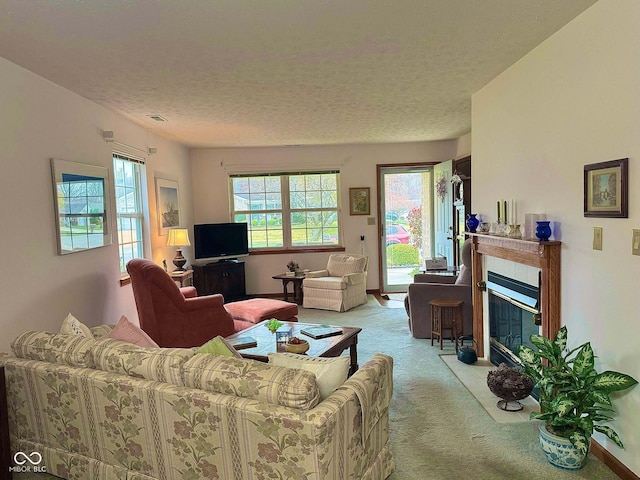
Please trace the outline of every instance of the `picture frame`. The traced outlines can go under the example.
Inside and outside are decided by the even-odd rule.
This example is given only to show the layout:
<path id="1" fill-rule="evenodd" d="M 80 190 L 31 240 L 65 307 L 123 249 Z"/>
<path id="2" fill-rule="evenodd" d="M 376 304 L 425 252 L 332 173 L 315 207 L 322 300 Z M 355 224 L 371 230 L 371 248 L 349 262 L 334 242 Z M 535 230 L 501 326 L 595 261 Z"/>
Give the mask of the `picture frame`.
<path id="1" fill-rule="evenodd" d="M 155 178 L 156 190 L 157 220 L 158 224 L 159 235 L 164 236 L 168 235 L 169 228 L 181 227 L 180 217 L 179 192 L 179 183 L 176 181 L 157 177 Z"/>
<path id="2" fill-rule="evenodd" d="M 352 188 L 349 188 L 349 195 L 350 215 L 370 215 L 370 187 L 356 187 Z"/>
<path id="3" fill-rule="evenodd" d="M 615 160 L 585 165 L 584 170 L 584 217 L 591 217 L 628 218 L 628 157 Z"/>
<path id="4" fill-rule="evenodd" d="M 105 167 L 68 161 L 52 158 L 51 161 L 58 255 L 64 255 L 101 247 L 112 244 L 110 207 L 111 203 L 111 188 L 109 170 Z"/>

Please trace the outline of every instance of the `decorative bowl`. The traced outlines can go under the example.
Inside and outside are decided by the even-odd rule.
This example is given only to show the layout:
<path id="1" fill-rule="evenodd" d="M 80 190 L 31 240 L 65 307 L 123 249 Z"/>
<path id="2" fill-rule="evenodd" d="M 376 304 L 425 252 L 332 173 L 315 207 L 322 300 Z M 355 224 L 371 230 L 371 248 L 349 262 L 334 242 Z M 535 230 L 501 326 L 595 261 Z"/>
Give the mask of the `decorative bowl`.
<path id="1" fill-rule="evenodd" d="M 287 352 L 300 354 L 304 353 L 309 350 L 310 345 L 308 341 L 304 340 L 300 340 L 300 343 L 296 344 L 289 343 L 285 344 L 285 349 Z"/>
<path id="2" fill-rule="evenodd" d="M 497 369 L 487 373 L 487 384 L 492 393 L 502 399 L 497 404 L 498 408 L 508 411 L 517 411 L 522 410 L 523 406 L 519 401 L 530 395 L 534 386 L 533 380 L 519 369 L 512 367 L 508 367 L 505 363 L 501 363 Z M 509 406 L 510 401 L 515 403 Z"/>

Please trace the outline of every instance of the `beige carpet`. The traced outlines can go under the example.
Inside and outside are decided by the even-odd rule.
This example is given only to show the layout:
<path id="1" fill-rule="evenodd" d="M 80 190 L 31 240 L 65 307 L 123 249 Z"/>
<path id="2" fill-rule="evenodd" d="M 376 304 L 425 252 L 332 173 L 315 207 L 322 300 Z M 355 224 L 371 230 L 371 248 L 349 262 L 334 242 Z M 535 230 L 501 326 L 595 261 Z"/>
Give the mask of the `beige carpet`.
<path id="1" fill-rule="evenodd" d="M 389 354 L 394 358 L 394 394 L 390 410 L 390 437 L 397 470 L 387 480 L 457 480 L 469 478 L 476 480 L 572 480 L 583 479 L 616 480 L 616 476 L 593 455 L 582 470 L 572 473 L 556 469 L 547 462 L 540 448 L 536 426 L 533 422 L 497 423 L 487 412 L 441 358 L 441 354 L 454 354 L 454 348 L 450 342 L 445 342 L 445 351 L 430 345 L 430 340 L 413 338 L 409 332 L 405 310 L 382 307 L 371 294 L 368 303 L 344 313 L 300 308 L 299 320 L 304 322 L 363 327 L 358 344 L 359 363 L 363 364 L 377 352 Z M 46 477 L 27 477 L 16 474 L 15 479 L 41 479 Z"/>
<path id="2" fill-rule="evenodd" d="M 345 313 L 300 309 L 299 321 L 363 327 L 358 344 L 360 365 L 378 351 L 394 356 L 394 394 L 390 412 L 392 448 L 397 470 L 387 480 L 459 480 L 464 477 L 479 480 L 570 480 L 583 479 L 616 480 L 616 476 L 593 455 L 581 471 L 573 473 L 560 470 L 548 464 L 540 448 L 536 424 L 528 421 L 509 423 L 496 422 L 444 362 L 442 354 L 453 356 L 455 349 L 451 342 L 445 342 L 443 352 L 436 346 L 431 347 L 429 339 L 414 339 L 410 334 L 404 309 L 382 308 L 373 296 L 369 296 L 369 303 Z"/>

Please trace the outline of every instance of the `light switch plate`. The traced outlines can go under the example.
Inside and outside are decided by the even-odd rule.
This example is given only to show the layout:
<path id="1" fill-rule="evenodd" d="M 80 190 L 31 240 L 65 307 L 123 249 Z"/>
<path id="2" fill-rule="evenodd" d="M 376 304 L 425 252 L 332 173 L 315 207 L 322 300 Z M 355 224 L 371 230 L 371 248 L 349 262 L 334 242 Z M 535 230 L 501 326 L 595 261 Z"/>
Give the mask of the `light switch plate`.
<path id="1" fill-rule="evenodd" d="M 602 227 L 593 227 L 593 250 L 602 250 L 603 235 L 603 231 Z"/>
<path id="2" fill-rule="evenodd" d="M 368 217 L 367 220 L 367 224 L 370 225 L 374 225 L 376 224 L 375 217 Z"/>
<path id="3" fill-rule="evenodd" d="M 640 257 L 640 229 L 633 229 L 632 238 L 632 255 L 639 255 Z"/>

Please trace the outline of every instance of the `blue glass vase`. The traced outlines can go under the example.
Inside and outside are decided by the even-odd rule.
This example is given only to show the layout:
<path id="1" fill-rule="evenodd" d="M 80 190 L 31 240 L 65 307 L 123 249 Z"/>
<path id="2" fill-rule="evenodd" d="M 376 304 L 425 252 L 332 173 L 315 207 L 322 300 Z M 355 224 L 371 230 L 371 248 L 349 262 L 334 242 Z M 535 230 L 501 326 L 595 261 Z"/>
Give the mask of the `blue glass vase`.
<path id="1" fill-rule="evenodd" d="M 468 217 L 466 221 L 466 225 L 470 233 L 475 233 L 478 226 L 480 222 L 479 221 L 476 217 L 477 214 L 468 214 Z"/>
<path id="2" fill-rule="evenodd" d="M 548 241 L 551 235 L 550 221 L 536 221 L 537 224 L 535 233 L 537 238 L 541 241 Z"/>

